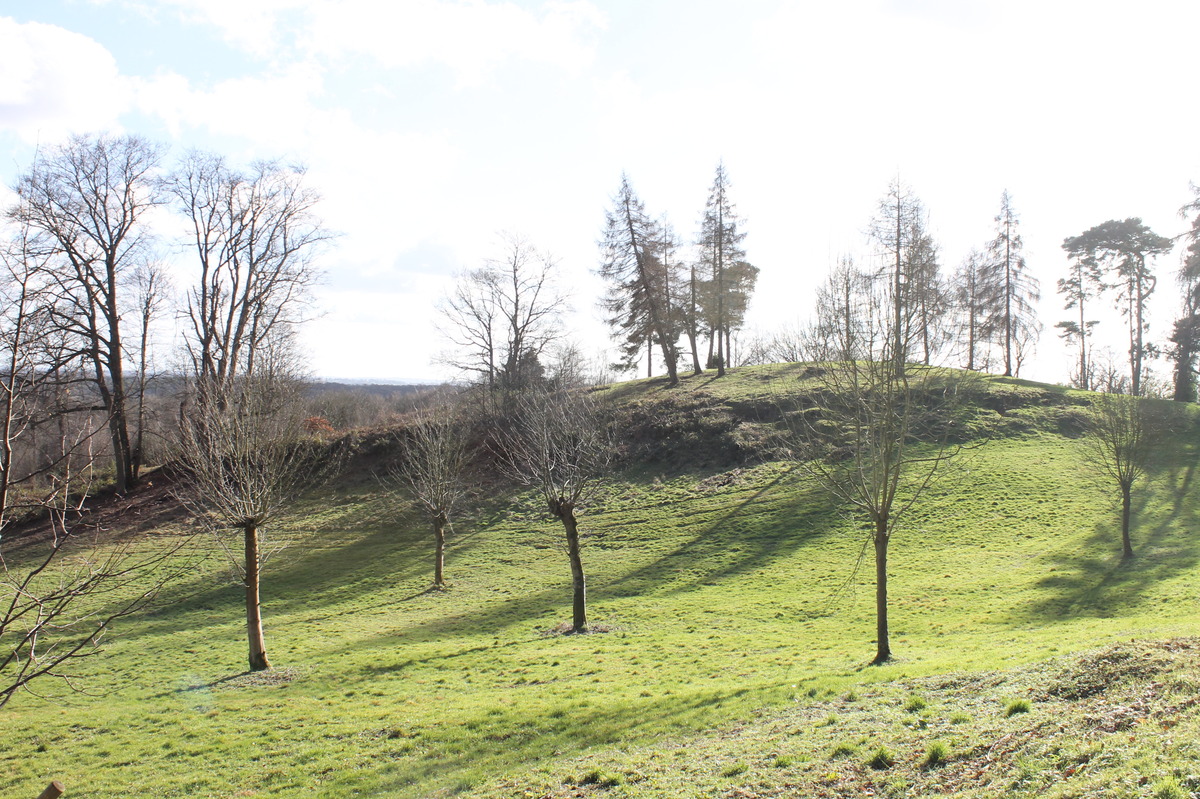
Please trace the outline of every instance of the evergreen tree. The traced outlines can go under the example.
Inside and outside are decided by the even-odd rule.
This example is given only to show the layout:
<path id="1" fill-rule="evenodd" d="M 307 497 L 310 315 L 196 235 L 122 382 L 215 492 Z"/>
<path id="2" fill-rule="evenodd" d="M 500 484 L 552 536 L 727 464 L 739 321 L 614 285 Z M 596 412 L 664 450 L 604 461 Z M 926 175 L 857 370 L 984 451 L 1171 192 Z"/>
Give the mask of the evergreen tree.
<path id="1" fill-rule="evenodd" d="M 1004 376 L 1013 376 L 1019 369 L 1018 349 L 1022 341 L 1035 339 L 1040 329 L 1034 305 L 1040 297 L 1038 280 L 1028 270 L 1023 253 L 1023 241 L 1019 231 L 1019 219 L 1013 209 L 1009 192 L 1003 191 L 1000 210 L 995 219 L 998 235 L 988 244 L 988 280 L 997 287 L 998 293 L 993 313 L 992 325 L 1003 346 L 1005 371 Z"/>

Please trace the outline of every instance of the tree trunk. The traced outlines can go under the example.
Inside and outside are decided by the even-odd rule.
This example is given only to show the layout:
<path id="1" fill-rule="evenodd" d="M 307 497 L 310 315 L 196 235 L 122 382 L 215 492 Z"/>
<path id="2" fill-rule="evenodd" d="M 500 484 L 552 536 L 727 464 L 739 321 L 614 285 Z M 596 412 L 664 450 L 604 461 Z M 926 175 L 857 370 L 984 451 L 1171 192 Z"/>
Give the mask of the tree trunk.
<path id="1" fill-rule="evenodd" d="M 1130 532 L 1131 506 L 1131 486 L 1126 486 L 1122 485 L 1122 556 L 1125 561 L 1134 557 L 1134 552 L 1131 545 Z"/>
<path id="2" fill-rule="evenodd" d="M 258 544 L 257 526 L 248 525 L 244 528 L 245 550 L 245 576 L 246 598 L 247 630 L 249 646 L 249 671 L 261 671 L 271 668 L 266 654 L 261 615 L 260 580 L 260 560 Z"/>
<path id="3" fill-rule="evenodd" d="M 444 588 L 444 562 L 446 517 L 443 513 L 434 516 L 433 523 L 435 542 L 434 587 L 438 589 Z"/>
<path id="4" fill-rule="evenodd" d="M 560 510 L 559 515 L 565 530 L 572 576 L 573 590 L 573 614 L 572 631 L 578 633 L 587 632 L 586 605 L 586 581 L 581 561 L 577 522 L 572 508 L 567 507 Z"/>
<path id="5" fill-rule="evenodd" d="M 872 664 L 880 664 L 891 660 L 890 640 L 888 622 L 887 565 L 888 532 L 886 519 L 877 519 L 874 538 L 876 574 L 876 602 L 877 652 Z"/>

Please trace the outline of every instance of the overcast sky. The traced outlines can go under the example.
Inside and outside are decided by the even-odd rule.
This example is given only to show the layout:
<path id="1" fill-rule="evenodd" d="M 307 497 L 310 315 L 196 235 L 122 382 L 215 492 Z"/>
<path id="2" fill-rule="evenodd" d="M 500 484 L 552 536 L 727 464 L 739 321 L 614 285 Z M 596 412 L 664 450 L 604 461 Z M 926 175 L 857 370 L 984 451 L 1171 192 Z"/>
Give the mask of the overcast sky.
<path id="1" fill-rule="evenodd" d="M 1177 212 L 1200 177 L 1200 115 L 1196 102 L 1195 32 L 1200 29 L 1200 3 L 1192 1 L 921 0 L 514 2 L 410 0 L 0 0 L 0 183 L 10 187 L 41 145 L 60 143 L 70 132 L 133 132 L 170 143 L 175 156 L 193 146 L 218 151 L 239 164 L 263 157 L 306 163 L 327 225 L 342 234 L 323 262 L 327 277 L 317 296 L 322 315 L 305 332 L 315 374 L 332 378 L 440 378 L 435 306 L 456 275 L 498 252 L 497 232 L 517 232 L 558 256 L 584 350 L 597 356 L 607 343 L 595 304 L 601 289 L 593 274 L 605 210 L 624 170 L 652 213 L 667 215 L 680 234 L 694 236 L 716 163 L 724 158 L 745 231 L 748 259 L 762 269 L 748 324 L 767 330 L 807 319 L 813 289 L 841 254 L 868 255 L 863 233 L 890 180 L 899 175 L 924 202 L 947 270 L 991 237 L 1001 194 L 1007 188 L 1020 215 L 1029 263 L 1042 282 L 1044 334 L 1028 375 L 1063 382 L 1065 353 L 1052 324 L 1066 316 L 1053 289 L 1067 267 L 1061 241 L 1107 219 L 1139 216 L 1164 236 L 1183 231 Z M 1179 305 L 1175 255 L 1159 259 L 1160 283 L 1150 337 L 1164 340 Z M 1120 333 L 1115 316 L 1103 326 Z"/>

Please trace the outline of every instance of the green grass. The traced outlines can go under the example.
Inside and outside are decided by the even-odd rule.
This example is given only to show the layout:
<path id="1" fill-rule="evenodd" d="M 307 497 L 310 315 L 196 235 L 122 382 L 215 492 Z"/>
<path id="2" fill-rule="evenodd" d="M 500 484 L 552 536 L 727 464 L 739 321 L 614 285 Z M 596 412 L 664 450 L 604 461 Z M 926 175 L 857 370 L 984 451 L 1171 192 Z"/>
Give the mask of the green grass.
<path id="1" fill-rule="evenodd" d="M 684 795 L 745 780 L 846 777 L 885 747 L 912 781 L 934 736 L 956 754 L 973 751 L 988 725 L 1050 723 L 1047 709 L 1003 720 L 1003 704 L 1021 685 L 979 682 L 979 702 L 946 703 L 936 686 L 939 675 L 1006 672 L 1117 640 L 1197 634 L 1198 511 L 1194 488 L 1195 436 L 1179 436 L 1135 495 L 1134 561 L 1122 564 L 1112 490 L 1080 461 L 1079 442 L 1047 431 L 1058 422 L 1023 405 L 1021 396 L 1004 398 L 1008 422 L 1026 412 L 1018 436 L 997 439 L 970 455 L 953 479 L 938 483 L 896 536 L 891 547 L 892 645 L 897 661 L 874 668 L 871 564 L 855 572 L 862 541 L 861 523 L 832 509 L 817 487 L 784 463 L 681 472 L 675 463 L 642 465 L 609 488 L 581 521 L 592 623 L 604 632 L 579 636 L 552 632 L 570 617 L 569 574 L 557 531 L 530 496 L 458 520 L 447 558 L 448 591 L 429 593 L 431 545 L 425 524 L 415 517 L 392 518 L 366 484 L 308 502 L 276 532 L 292 544 L 268 564 L 263 586 L 267 649 L 277 669 L 264 677 L 247 677 L 241 597 L 215 551 L 150 612 L 126 623 L 109 638 L 105 654 L 81 665 L 85 695 L 59 691 L 49 702 L 21 695 L 0 714 L 0 798 L 27 799 L 57 777 L 73 796 L 522 796 L 583 784 L 628 797 Z M 762 368 L 741 378 L 686 386 L 746 410 L 772 396 L 781 375 Z M 1039 752 L 1024 764 L 1018 790 L 1038 791 L 1061 755 Z M 1200 758 L 1178 738 L 1145 767 Z M 731 730 L 756 718 L 763 732 L 742 750 Z M 620 387 L 630 403 L 661 395 L 655 386 Z M 852 747 L 852 758 L 827 759 L 839 741 Z M 1007 382 L 1016 395 L 1044 390 Z"/>

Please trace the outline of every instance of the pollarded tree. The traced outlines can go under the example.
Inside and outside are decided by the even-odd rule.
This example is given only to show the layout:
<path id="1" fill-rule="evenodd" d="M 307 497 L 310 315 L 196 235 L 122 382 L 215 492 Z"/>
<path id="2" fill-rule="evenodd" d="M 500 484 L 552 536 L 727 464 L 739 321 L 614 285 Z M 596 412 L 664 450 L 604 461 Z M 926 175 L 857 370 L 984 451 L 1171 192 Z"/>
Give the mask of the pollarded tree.
<path id="1" fill-rule="evenodd" d="M 606 216 L 606 228 L 600 243 L 601 253 L 600 275 L 608 281 L 608 289 L 603 304 L 609 315 L 608 321 L 627 354 L 632 346 L 635 351 L 647 342 L 660 347 L 670 386 L 678 384 L 678 315 L 672 312 L 671 276 L 669 266 L 661 257 L 664 241 L 662 226 L 647 214 L 642 202 L 633 191 L 626 176 L 622 175 L 621 185 Z"/>
<path id="2" fill-rule="evenodd" d="M 718 376 L 723 376 L 730 361 L 730 332 L 742 323 L 759 270 L 746 262 L 742 243 L 746 234 L 738 229 L 740 221 L 729 194 L 729 180 L 724 165 L 720 161 L 707 199 L 697 243 L 708 289 L 705 293 L 707 318 L 710 331 L 709 362 L 717 367 Z"/>
<path id="3" fill-rule="evenodd" d="M 185 476 L 180 485 L 180 499 L 210 527 L 241 578 L 244 590 L 250 671 L 269 669 L 261 610 L 261 576 L 264 564 L 273 550 L 265 541 L 266 528 L 305 490 L 319 483 L 338 463 L 328 448 L 311 437 L 303 428 L 303 385 L 291 370 L 291 355 L 281 356 L 278 348 L 258 352 L 260 362 L 253 373 L 193 391 L 185 413 L 181 413 L 179 460 Z M 231 544 L 226 534 L 233 530 L 240 538 L 240 548 Z"/>
<path id="4" fill-rule="evenodd" d="M 612 453 L 611 437 L 595 396 L 581 387 L 548 383 L 524 393 L 510 433 L 501 439 L 502 457 L 513 477 L 523 484 L 534 488 L 542 495 L 549 513 L 562 524 L 572 579 L 573 597 L 572 631 L 579 633 L 587 631 L 586 580 L 582 562 L 577 514 L 606 476 Z"/>
<path id="5" fill-rule="evenodd" d="M 1132 489 L 1139 478 L 1144 475 L 1150 457 L 1157 447 L 1163 430 L 1164 420 L 1152 412 L 1146 399 L 1133 395 L 1113 393 L 1101 393 L 1094 397 L 1086 442 L 1089 448 L 1089 459 L 1117 483 L 1121 497 L 1121 538 L 1123 559 L 1128 560 L 1134 556 L 1130 534 Z"/>
<path id="6" fill-rule="evenodd" d="M 58 296 L 52 310 L 56 326 L 69 336 L 79 356 L 86 360 L 107 419 L 115 470 L 115 490 L 123 493 L 137 478 L 129 428 L 129 400 L 124 369 L 126 354 L 123 343 L 122 314 L 127 310 L 122 290 L 126 271 L 144 260 L 151 241 L 144 223 L 148 211 L 161 201 L 156 175 L 163 157 L 163 148 L 140 137 L 128 136 L 73 136 L 65 145 L 49 148 L 17 182 L 18 205 L 8 210 L 8 217 L 28 227 L 35 236 L 30 246 L 53 258 Z"/>
<path id="7" fill-rule="evenodd" d="M 819 403 L 794 432 L 795 455 L 801 467 L 833 495 L 869 522 L 868 542 L 874 551 L 876 598 L 876 664 L 892 658 L 889 629 L 888 558 L 890 542 L 927 489 L 945 473 L 950 460 L 961 451 L 965 434 L 962 419 L 963 401 L 973 375 L 906 363 L 891 350 L 903 338 L 893 335 L 894 305 L 891 294 L 875 281 L 855 303 L 861 308 L 860 356 L 829 365 L 815 376 Z"/>
<path id="8" fill-rule="evenodd" d="M 1063 247 L 1071 258 L 1081 258 L 1097 264 L 1105 277 L 1112 281 L 1105 285 L 1118 291 L 1118 306 L 1128 320 L 1131 393 L 1140 396 L 1145 369 L 1144 364 L 1149 351 L 1144 341 L 1149 326 L 1146 317 L 1147 303 L 1156 286 L 1156 279 L 1147 263 L 1147 259 L 1170 251 L 1174 245 L 1171 239 L 1154 233 L 1138 217 L 1122 220 L 1109 220 L 1078 235 L 1064 240 Z"/>
<path id="9" fill-rule="evenodd" d="M 1019 219 L 1012 207 L 1010 195 L 1003 191 L 1000 210 L 995 219 L 998 235 L 988 244 L 986 266 L 987 282 L 994 286 L 996 293 L 991 325 L 1003 345 L 1005 376 L 1011 376 L 1019 372 L 1019 360 L 1015 351 L 1021 341 L 1035 339 L 1040 329 L 1035 306 L 1040 296 L 1038 279 L 1028 270 L 1023 251 L 1023 241 L 1019 231 Z"/>
<path id="10" fill-rule="evenodd" d="M 463 498 L 466 488 L 464 477 L 468 460 L 467 433 L 463 420 L 456 410 L 448 405 L 436 405 L 422 411 L 417 412 L 398 434 L 401 451 L 400 463 L 389 469 L 385 485 L 404 487 L 431 522 L 435 545 L 433 587 L 439 590 L 445 588 L 444 567 L 447 528 L 451 527 L 451 516 L 457 503 Z"/>

